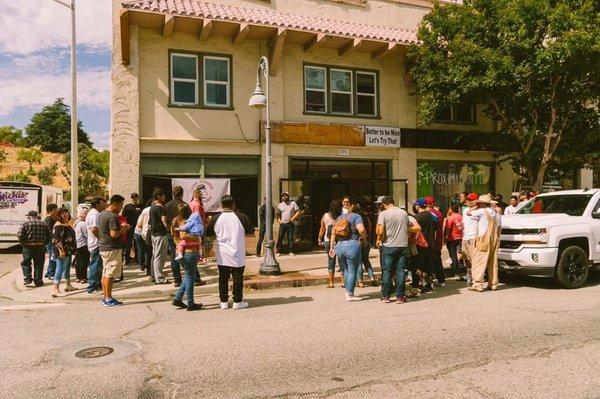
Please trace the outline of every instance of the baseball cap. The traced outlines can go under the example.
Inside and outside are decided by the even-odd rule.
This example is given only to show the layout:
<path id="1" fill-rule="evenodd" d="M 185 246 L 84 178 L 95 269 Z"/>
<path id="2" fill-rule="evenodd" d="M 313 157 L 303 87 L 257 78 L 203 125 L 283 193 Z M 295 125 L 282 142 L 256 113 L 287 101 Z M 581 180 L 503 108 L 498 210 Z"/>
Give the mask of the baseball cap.
<path id="1" fill-rule="evenodd" d="M 27 213 L 27 217 L 38 217 L 38 215 L 37 211 L 33 210 Z"/>
<path id="2" fill-rule="evenodd" d="M 424 207 L 426 206 L 426 202 L 424 198 L 419 198 L 415 201 L 415 205 L 416 205 L 423 208 Z"/>
<path id="3" fill-rule="evenodd" d="M 380 204 L 381 204 L 383 200 L 386 197 L 384 196 L 378 196 L 375 202 L 375 203 Z"/>
<path id="4" fill-rule="evenodd" d="M 427 205 L 434 205 L 435 203 L 435 198 L 432 196 L 426 196 L 424 199 Z"/>
<path id="5" fill-rule="evenodd" d="M 472 201 L 474 201 L 478 199 L 479 197 L 480 196 L 476 193 L 472 192 L 467 195 L 467 200 Z"/>

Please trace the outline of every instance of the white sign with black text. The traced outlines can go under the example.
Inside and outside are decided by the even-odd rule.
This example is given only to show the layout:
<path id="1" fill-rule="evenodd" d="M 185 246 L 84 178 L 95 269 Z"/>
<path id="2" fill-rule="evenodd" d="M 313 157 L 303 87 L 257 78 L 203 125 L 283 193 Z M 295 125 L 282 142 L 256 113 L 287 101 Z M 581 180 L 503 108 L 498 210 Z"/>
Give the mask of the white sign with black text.
<path id="1" fill-rule="evenodd" d="M 392 127 L 370 126 L 364 126 L 365 140 L 365 146 L 387 147 L 390 148 L 400 148 L 400 128 Z"/>

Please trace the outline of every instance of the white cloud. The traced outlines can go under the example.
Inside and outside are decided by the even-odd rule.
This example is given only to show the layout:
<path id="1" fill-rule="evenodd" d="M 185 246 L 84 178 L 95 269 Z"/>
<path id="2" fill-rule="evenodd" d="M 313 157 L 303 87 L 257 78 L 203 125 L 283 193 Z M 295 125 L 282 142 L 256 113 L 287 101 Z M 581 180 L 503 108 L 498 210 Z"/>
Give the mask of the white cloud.
<path id="1" fill-rule="evenodd" d="M 71 104 L 71 85 L 70 74 L 48 68 L 39 68 L 39 63 L 12 74 L 9 68 L 0 71 L 0 115 L 7 115 L 18 108 L 35 109 L 50 104 L 58 97 L 64 97 L 67 103 Z M 77 100 L 78 106 L 106 109 L 110 107 L 110 70 L 106 68 L 92 68 L 79 71 L 77 78 L 78 87 L 77 94 Z M 19 71 L 15 67 L 12 72 Z"/>
<path id="2" fill-rule="evenodd" d="M 0 0 L 0 27 L 0 52 L 18 54 L 29 54 L 44 50 L 70 46 L 71 35 L 70 10 L 52 0 Z M 106 49 L 111 43 L 112 25 L 111 21 L 112 5 L 111 0 L 76 0 L 76 7 L 77 41 L 79 45 L 86 45 L 92 48 Z"/>
<path id="3" fill-rule="evenodd" d="M 95 148 L 99 150 L 105 150 L 109 148 L 109 132 L 90 132 L 88 134 Z"/>

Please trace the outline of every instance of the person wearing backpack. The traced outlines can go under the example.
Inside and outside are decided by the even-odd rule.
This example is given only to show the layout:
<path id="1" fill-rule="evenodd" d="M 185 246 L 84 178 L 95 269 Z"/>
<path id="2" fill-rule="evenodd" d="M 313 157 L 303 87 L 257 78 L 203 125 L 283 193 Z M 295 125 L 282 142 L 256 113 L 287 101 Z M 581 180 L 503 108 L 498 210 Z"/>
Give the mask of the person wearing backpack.
<path id="1" fill-rule="evenodd" d="M 362 217 L 352 211 L 353 207 L 350 206 L 347 213 L 340 215 L 335 221 L 332 228 L 331 241 L 331 247 L 329 253 L 330 257 L 337 256 L 338 260 L 344 271 L 345 283 L 345 298 L 347 302 L 363 300 L 362 298 L 354 295 L 357 271 L 361 261 L 361 250 L 360 239 L 366 241 L 367 237 Z"/>
<path id="2" fill-rule="evenodd" d="M 498 283 L 498 267 L 494 256 L 498 248 L 501 225 L 500 215 L 496 211 L 491 208 L 492 201 L 490 195 L 481 195 L 476 202 L 478 209 L 470 210 L 466 213 L 477 221 L 477 237 L 473 251 L 472 266 L 472 273 L 473 283 L 469 290 L 483 292 L 483 284 L 486 269 L 488 273 L 488 289 L 493 291 L 497 289 Z"/>
<path id="3" fill-rule="evenodd" d="M 455 276 L 459 276 L 459 270 L 458 251 L 461 245 L 463 230 L 463 225 L 462 216 L 460 212 L 461 207 L 457 204 L 450 206 L 447 216 L 444 222 L 444 238 L 447 250 L 448 250 L 452 263 L 451 267 Z"/>
<path id="4" fill-rule="evenodd" d="M 321 219 L 318 240 L 318 245 L 323 247 L 327 254 L 328 260 L 328 277 L 327 288 L 334 288 L 334 280 L 336 257 L 334 256 L 330 256 L 330 241 L 333 225 L 335 221 L 342 213 L 342 206 L 340 200 L 331 200 L 329 207 L 329 211 L 324 214 Z"/>

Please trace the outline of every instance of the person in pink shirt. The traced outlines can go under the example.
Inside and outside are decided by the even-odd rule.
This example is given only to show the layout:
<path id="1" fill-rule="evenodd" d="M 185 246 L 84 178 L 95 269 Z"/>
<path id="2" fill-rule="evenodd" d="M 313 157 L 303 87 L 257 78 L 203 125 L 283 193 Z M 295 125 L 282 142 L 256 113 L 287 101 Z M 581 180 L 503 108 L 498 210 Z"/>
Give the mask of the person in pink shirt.
<path id="1" fill-rule="evenodd" d="M 193 192 L 193 198 L 189 205 L 191 209 L 192 213 L 199 213 L 202 219 L 203 225 L 207 227 L 207 217 L 202 201 L 202 190 L 206 187 L 203 185 L 199 185 Z"/>
<path id="2" fill-rule="evenodd" d="M 462 242 L 463 226 L 463 219 L 461 214 L 459 205 L 452 205 L 448 212 L 447 217 L 444 223 L 444 238 L 452 263 L 452 269 L 455 276 L 460 276 L 459 269 L 458 252 Z"/>

